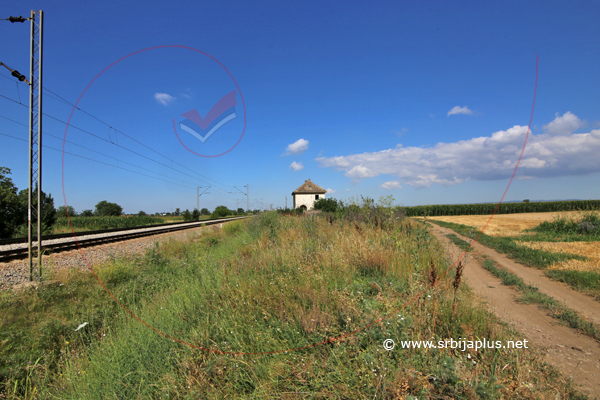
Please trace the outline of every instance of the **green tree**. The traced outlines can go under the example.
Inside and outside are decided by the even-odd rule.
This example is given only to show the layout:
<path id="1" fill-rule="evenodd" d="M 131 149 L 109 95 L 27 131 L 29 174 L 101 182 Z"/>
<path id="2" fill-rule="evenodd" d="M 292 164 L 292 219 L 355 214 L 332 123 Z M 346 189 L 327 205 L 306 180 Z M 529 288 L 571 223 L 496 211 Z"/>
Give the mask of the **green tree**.
<path id="1" fill-rule="evenodd" d="M 199 210 L 198 209 L 194 209 L 192 212 L 192 221 L 199 221 L 200 214 L 201 214 Z"/>
<path id="2" fill-rule="evenodd" d="M 117 204 L 113 203 L 103 200 L 96 204 L 94 214 L 97 216 L 120 216 L 123 212 L 123 208 Z"/>
<path id="3" fill-rule="evenodd" d="M 59 206 L 56 210 L 57 217 L 62 217 L 66 218 L 67 217 L 67 213 L 68 211 L 68 216 L 71 217 L 77 216 L 77 214 L 75 210 L 72 206 L 66 206 L 68 207 L 63 206 Z"/>
<path id="4" fill-rule="evenodd" d="M 338 202 L 336 199 L 332 198 L 321 198 L 315 202 L 313 208 L 317 210 L 322 210 L 322 211 L 334 213 L 337 210 L 338 206 Z"/>
<path id="5" fill-rule="evenodd" d="M 140 211 L 136 214 L 139 216 L 147 216 L 147 213 L 142 210 L 143 211 Z"/>
<path id="6" fill-rule="evenodd" d="M 41 225 L 42 229 L 42 234 L 48 234 L 52 232 L 52 226 L 56 221 L 56 211 L 54 207 L 54 202 L 51 194 L 46 195 L 42 190 L 41 195 L 42 203 L 41 207 L 42 217 Z M 18 194 L 20 206 L 23 211 L 23 222 L 18 229 L 14 236 L 22 237 L 27 236 L 27 222 L 24 217 L 27 213 L 28 203 L 28 189 L 23 189 Z M 37 188 L 36 186 L 32 192 L 32 207 L 37 209 Z M 32 212 L 31 219 L 31 224 L 35 227 L 33 231 L 37 231 L 37 217 L 36 213 Z"/>
<path id="7" fill-rule="evenodd" d="M 80 214 L 80 216 L 88 217 L 93 216 L 93 211 L 88 209 L 89 210 L 83 210 Z"/>
<path id="8" fill-rule="evenodd" d="M 176 208 L 176 209 L 173 214 L 175 216 L 179 216 L 181 215 L 181 211 L 180 208 Z"/>
<path id="9" fill-rule="evenodd" d="M 242 215 L 245 214 L 245 210 L 244 209 L 240 207 L 240 208 L 237 209 L 237 213 L 238 215 Z"/>
<path id="10" fill-rule="evenodd" d="M 232 211 L 230 210 L 225 206 L 220 205 L 222 206 L 217 206 L 211 215 L 212 218 L 219 218 L 226 217 L 232 214 Z"/>
<path id="11" fill-rule="evenodd" d="M 19 225 L 25 222 L 26 209 L 21 206 L 17 192 L 17 188 L 12 181 L 7 175 L 11 174 L 11 169 L 4 167 L 0 167 L 0 238 L 8 238 L 13 236 Z"/>
<path id="12" fill-rule="evenodd" d="M 200 215 L 206 216 L 211 215 L 211 212 L 206 208 L 202 208 L 200 212 L 202 214 Z"/>
<path id="13" fill-rule="evenodd" d="M 187 208 L 182 214 L 183 218 L 185 222 L 189 222 L 192 221 L 192 214 Z"/>

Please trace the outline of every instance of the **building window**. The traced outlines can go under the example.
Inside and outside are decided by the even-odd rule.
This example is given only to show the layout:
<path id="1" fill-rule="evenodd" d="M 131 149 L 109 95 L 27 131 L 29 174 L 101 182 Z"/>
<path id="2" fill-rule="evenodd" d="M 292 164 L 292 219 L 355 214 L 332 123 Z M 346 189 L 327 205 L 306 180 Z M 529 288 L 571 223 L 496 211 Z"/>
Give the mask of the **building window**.
<path id="1" fill-rule="evenodd" d="M 318 200 L 319 199 L 319 195 L 315 195 L 315 200 Z"/>

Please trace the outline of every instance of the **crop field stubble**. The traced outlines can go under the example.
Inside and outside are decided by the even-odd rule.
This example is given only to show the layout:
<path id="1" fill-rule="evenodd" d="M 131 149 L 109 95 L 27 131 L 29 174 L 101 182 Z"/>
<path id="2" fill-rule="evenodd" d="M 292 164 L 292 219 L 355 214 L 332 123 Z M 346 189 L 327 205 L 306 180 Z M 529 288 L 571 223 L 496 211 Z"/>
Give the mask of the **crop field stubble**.
<path id="1" fill-rule="evenodd" d="M 600 241 L 576 241 L 572 239 L 568 241 L 555 241 L 560 239 L 553 238 L 536 240 L 531 240 L 535 233 L 531 230 L 544 222 L 549 222 L 558 220 L 573 221 L 579 220 L 591 212 L 568 211 L 568 212 L 531 213 L 511 214 L 504 214 L 494 215 L 484 231 L 486 235 L 496 237 L 512 237 L 518 245 L 534 249 L 539 249 L 551 252 L 571 254 L 586 257 L 588 260 L 566 260 L 550 265 L 547 269 L 552 270 L 592 271 L 600 273 Z M 448 216 L 432 217 L 431 219 L 473 227 L 478 230 L 482 229 L 489 219 L 490 215 L 466 215 L 464 216 Z M 599 211 L 591 214 L 600 215 Z"/>

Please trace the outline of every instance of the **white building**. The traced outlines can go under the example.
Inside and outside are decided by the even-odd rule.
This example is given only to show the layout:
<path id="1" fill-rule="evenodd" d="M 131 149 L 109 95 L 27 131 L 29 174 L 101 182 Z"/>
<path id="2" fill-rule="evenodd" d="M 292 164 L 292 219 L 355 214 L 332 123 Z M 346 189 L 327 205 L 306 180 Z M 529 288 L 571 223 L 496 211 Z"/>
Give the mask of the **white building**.
<path id="1" fill-rule="evenodd" d="M 293 208 L 303 208 L 305 211 L 312 210 L 315 202 L 320 199 L 325 197 L 326 190 L 312 182 L 308 179 L 299 187 L 292 193 L 293 199 Z"/>

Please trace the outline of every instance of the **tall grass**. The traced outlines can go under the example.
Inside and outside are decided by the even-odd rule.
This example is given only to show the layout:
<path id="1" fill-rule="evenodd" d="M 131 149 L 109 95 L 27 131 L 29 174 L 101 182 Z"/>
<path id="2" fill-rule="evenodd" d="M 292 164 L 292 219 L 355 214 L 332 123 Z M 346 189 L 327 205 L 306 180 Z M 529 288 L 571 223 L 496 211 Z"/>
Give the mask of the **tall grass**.
<path id="1" fill-rule="evenodd" d="M 517 353 L 502 349 L 464 352 L 456 350 L 383 350 L 383 340 L 423 340 L 433 338 L 487 338 L 491 340 L 511 339 L 515 335 L 471 302 L 470 292 L 447 269 L 450 265 L 442 247 L 421 224 L 405 219 L 375 223 L 340 219 L 332 223 L 324 218 L 286 217 L 266 213 L 252 220 L 225 224 L 223 229 L 206 229 L 201 236 L 157 246 L 142 259 L 116 260 L 98 269 L 97 274 L 123 305 L 144 322 L 139 322 L 107 296 L 89 303 L 81 296 L 76 320 L 50 347 L 61 355 L 53 369 L 24 370 L 33 372 L 27 384 L 8 375 L 4 394 L 17 387 L 19 394 L 36 390 L 41 398 L 91 399 L 202 398 L 262 398 L 277 394 L 282 398 L 399 398 L 405 395 L 472 398 L 508 396 L 519 386 L 519 395 L 543 395 L 558 392 L 567 397 L 577 395 L 565 380 L 560 379 L 529 350 Z M 73 327 L 109 304 L 110 315 L 75 332 Z M 22 308 L 36 296 L 31 292 L 19 299 Z"/>

